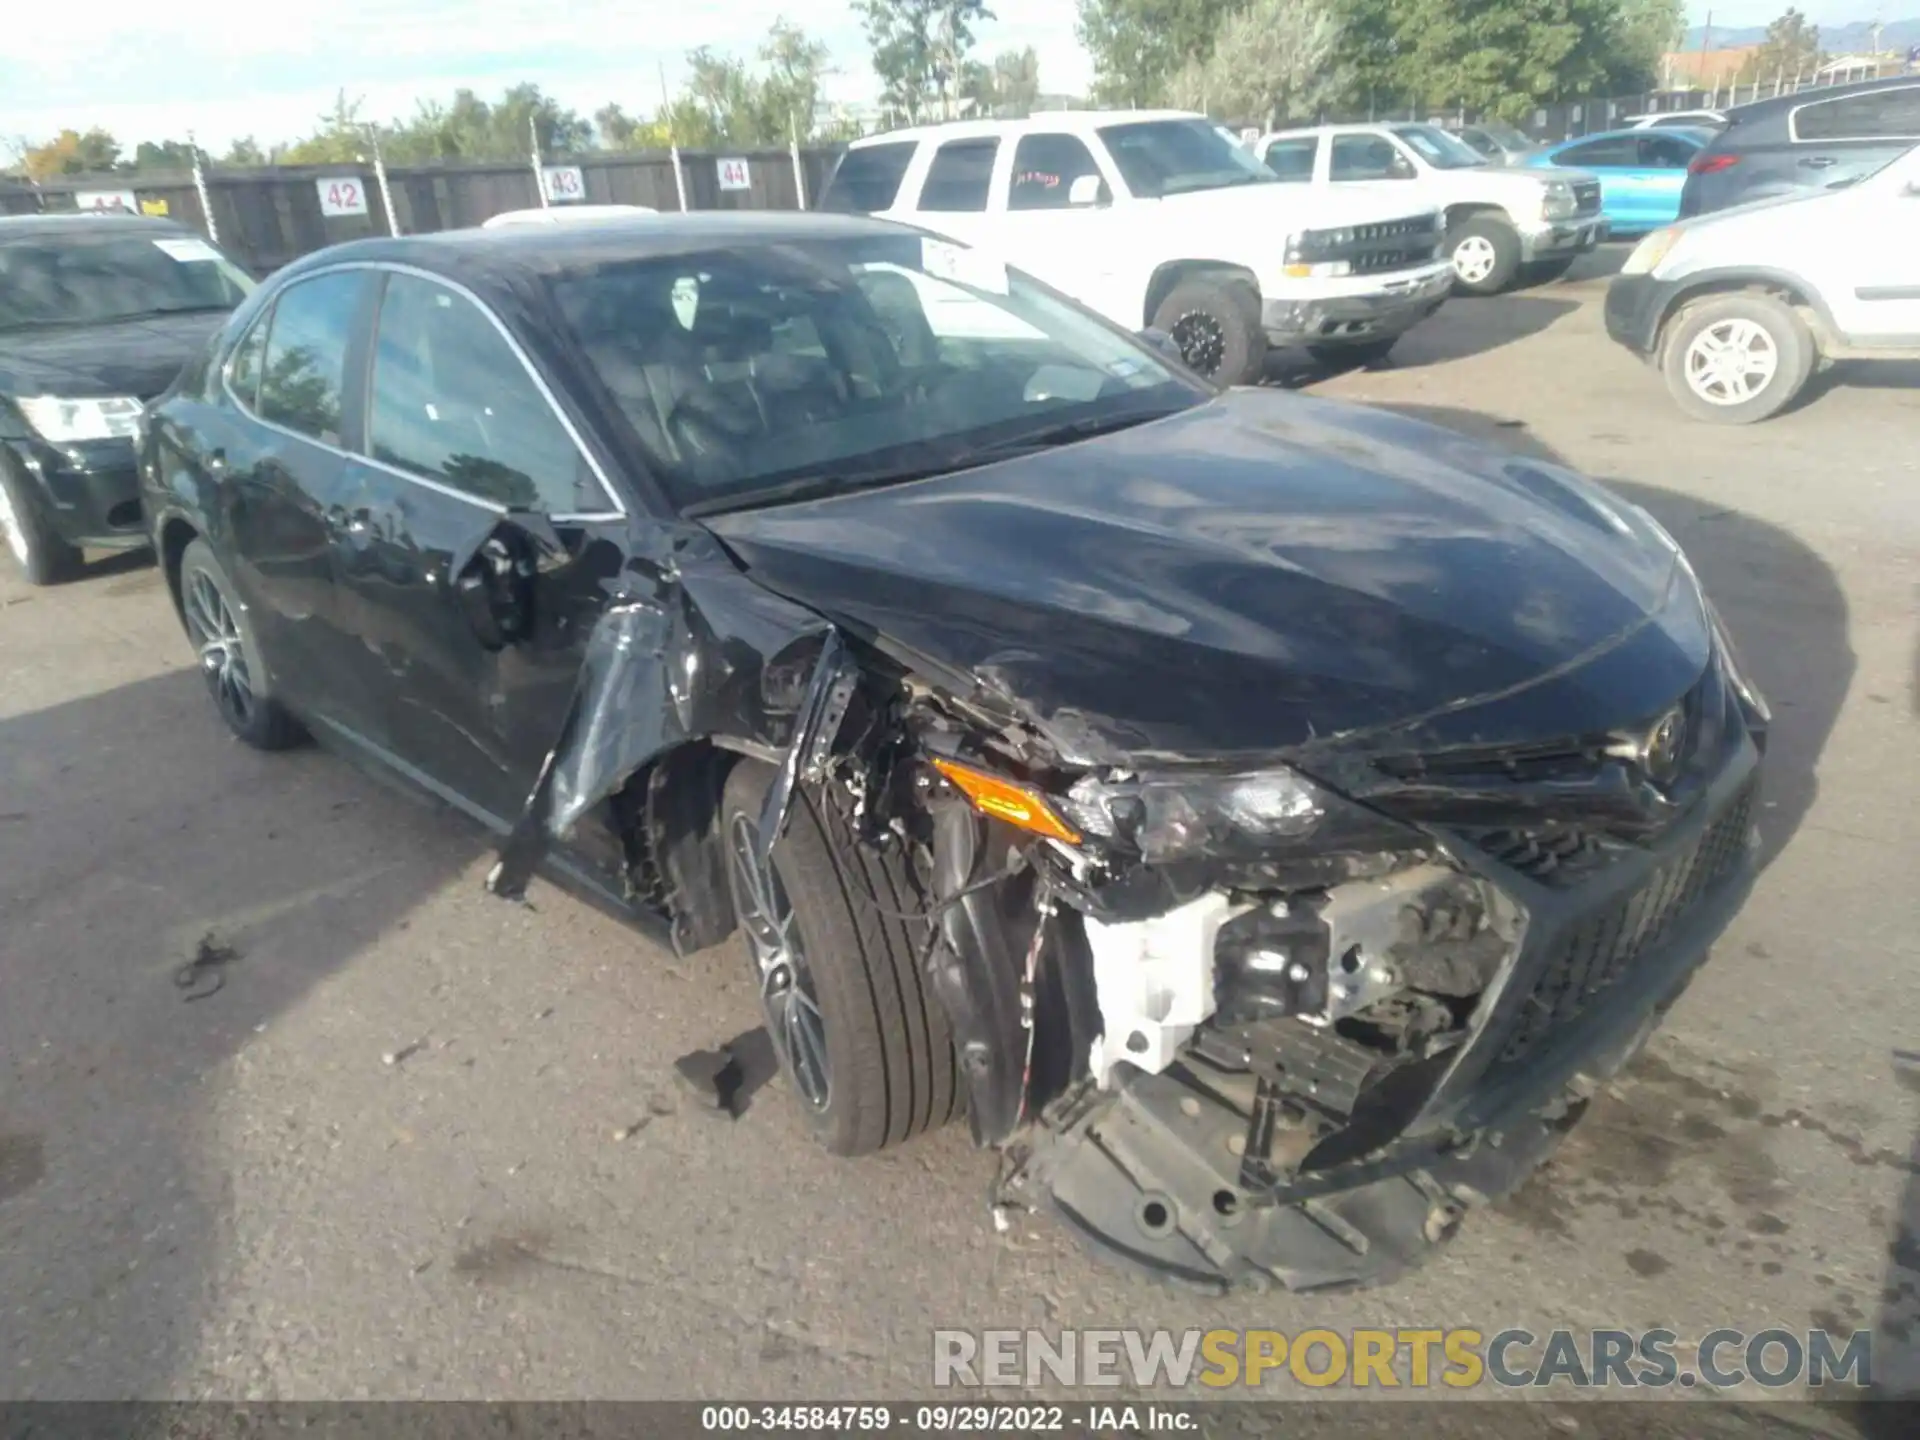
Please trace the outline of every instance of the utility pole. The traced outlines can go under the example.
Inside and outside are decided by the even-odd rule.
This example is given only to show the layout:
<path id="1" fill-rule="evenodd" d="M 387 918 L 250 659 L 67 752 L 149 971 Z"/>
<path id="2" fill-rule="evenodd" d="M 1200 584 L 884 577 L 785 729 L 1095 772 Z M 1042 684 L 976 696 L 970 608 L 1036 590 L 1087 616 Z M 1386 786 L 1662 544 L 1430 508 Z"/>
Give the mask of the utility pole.
<path id="1" fill-rule="evenodd" d="M 531 162 L 541 209 L 549 208 L 551 203 L 545 180 L 537 128 L 537 115 L 529 112 L 529 127 Z"/>
<path id="2" fill-rule="evenodd" d="M 668 131 L 670 161 L 672 166 L 679 211 L 684 212 L 688 209 L 687 192 L 676 137 L 673 132 L 671 102 L 664 71 L 664 62 L 659 62 L 658 75 L 662 98 L 662 118 Z"/>

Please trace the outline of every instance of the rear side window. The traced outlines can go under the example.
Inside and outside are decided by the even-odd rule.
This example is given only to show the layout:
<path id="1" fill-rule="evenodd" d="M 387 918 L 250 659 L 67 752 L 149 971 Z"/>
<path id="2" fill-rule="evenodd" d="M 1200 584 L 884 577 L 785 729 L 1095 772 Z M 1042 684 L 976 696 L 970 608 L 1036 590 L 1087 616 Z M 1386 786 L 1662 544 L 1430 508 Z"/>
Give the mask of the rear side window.
<path id="1" fill-rule="evenodd" d="M 1796 110 L 1792 118 L 1793 139 L 1802 142 L 1849 140 L 1920 139 L 1920 84 L 1811 103 Z"/>
<path id="2" fill-rule="evenodd" d="M 569 515 L 604 509 L 607 505 L 576 443 L 507 340 L 474 303 L 434 282 L 399 274 L 390 277 L 381 303 L 369 411 L 369 445 L 374 459 L 496 504 Z"/>
<path id="3" fill-rule="evenodd" d="M 1056 133 L 1035 133 L 1022 136 L 1015 150 L 1008 204 L 1010 210 L 1068 208 L 1073 181 L 1085 176 L 1100 176 L 1099 168 L 1086 144 L 1074 135 Z"/>
<path id="4" fill-rule="evenodd" d="M 1280 181 L 1295 183 L 1310 183 L 1313 177 L 1319 145 L 1318 136 L 1293 139 L 1277 140 L 1268 147 L 1264 157 L 1265 164 Z"/>
<path id="5" fill-rule="evenodd" d="M 990 182 L 998 148 L 997 138 L 950 141 L 940 146 L 934 156 L 921 192 L 918 210 L 940 212 L 975 212 L 987 209 Z"/>
<path id="6" fill-rule="evenodd" d="M 1639 164 L 1649 168 L 1686 168 L 1696 152 L 1696 147 L 1675 136 L 1651 133 L 1641 140 L 1639 148 Z"/>
<path id="7" fill-rule="evenodd" d="M 821 198 L 820 209 L 847 213 L 872 213 L 888 210 L 893 205 L 916 148 L 916 141 L 902 141 L 851 148 L 845 152 Z"/>
<path id="8" fill-rule="evenodd" d="M 275 301 L 263 357 L 256 409 L 262 418 L 331 445 L 340 445 L 341 401 L 349 340 L 370 272 L 355 270 L 323 275 L 288 286 Z"/>
<path id="9" fill-rule="evenodd" d="M 1583 167 L 1633 167 L 1639 164 L 1639 138 L 1635 136 L 1616 136 L 1574 146 L 1555 155 L 1552 160 L 1555 165 L 1578 168 Z"/>

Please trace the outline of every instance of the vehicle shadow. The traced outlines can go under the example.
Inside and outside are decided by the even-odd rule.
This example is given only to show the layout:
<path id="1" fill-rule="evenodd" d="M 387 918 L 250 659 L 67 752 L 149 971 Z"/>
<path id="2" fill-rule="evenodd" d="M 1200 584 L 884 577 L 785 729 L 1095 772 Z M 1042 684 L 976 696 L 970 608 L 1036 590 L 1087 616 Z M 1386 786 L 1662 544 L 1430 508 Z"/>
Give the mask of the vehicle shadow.
<path id="1" fill-rule="evenodd" d="M 234 1251 L 235 1196 L 250 1184 L 234 1155 L 234 1127 L 270 1126 L 281 1154 L 325 1155 L 329 1137 L 295 1131 L 292 1114 L 232 1113 L 248 1049 L 318 986 L 470 864 L 484 842 L 433 804 L 403 799 L 317 749 L 266 756 L 230 741 L 193 670 L 179 670 L 0 722 L 0 1182 L 0 1399 L 146 1399 L 197 1387 L 194 1366 Z"/>
<path id="2" fill-rule="evenodd" d="M 1638 236 L 1624 241 L 1613 241 L 1600 245 L 1579 258 L 1564 277 L 1553 283 L 1561 285 L 1608 278 L 1618 274 L 1638 243 Z"/>
<path id="3" fill-rule="evenodd" d="M 1600 476 L 1609 489 L 1650 512 L 1681 545 L 1727 625 L 1743 662 L 1773 710 L 1761 824 L 1761 864 L 1769 864 L 1801 826 L 1817 795 L 1817 766 L 1843 705 L 1857 665 L 1849 636 L 1849 608 L 1836 576 L 1818 553 L 1790 533 L 1745 513 L 1626 478 Z M 1568 462 L 1523 425 L 1449 407 L 1390 404 L 1380 407 L 1472 436 L 1531 458 L 1562 466 Z"/>
<path id="4" fill-rule="evenodd" d="M 1406 370 L 1486 353 L 1537 334 L 1579 309 L 1579 302 L 1526 291 L 1491 298 L 1451 297 L 1444 306 L 1447 324 L 1423 323 L 1403 336 L 1380 368 Z M 1288 349 L 1270 354 L 1266 382 L 1293 390 L 1354 367 L 1322 364 L 1303 349 Z"/>

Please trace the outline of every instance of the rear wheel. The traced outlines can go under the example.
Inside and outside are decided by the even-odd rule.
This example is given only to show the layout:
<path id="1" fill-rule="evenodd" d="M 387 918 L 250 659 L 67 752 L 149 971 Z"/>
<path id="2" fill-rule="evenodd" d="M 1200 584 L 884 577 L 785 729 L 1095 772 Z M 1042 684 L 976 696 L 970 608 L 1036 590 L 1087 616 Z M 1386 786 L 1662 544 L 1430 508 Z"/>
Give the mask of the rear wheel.
<path id="1" fill-rule="evenodd" d="M 12 464 L 0 459 L 0 554 L 4 554 L 30 584 L 42 586 L 60 583 L 76 577 L 83 568 L 83 553 L 57 535 L 45 514 L 31 483 L 15 474 Z"/>
<path id="2" fill-rule="evenodd" d="M 1682 410 L 1695 418 L 1722 424 L 1746 424 L 1769 418 L 1790 404 L 1809 380 L 1818 353 L 1807 323 L 1788 305 L 1769 294 L 1749 293 L 1711 296 L 1686 305 L 1670 323 L 1660 363 L 1669 390 Z"/>
<path id="3" fill-rule="evenodd" d="M 231 583 L 204 540 L 191 541 L 182 556 L 179 583 L 183 619 L 198 656 L 202 676 L 223 719 L 238 738 L 256 748 L 270 751 L 292 747 L 306 738 L 301 725 L 274 699 L 251 622 Z"/>
<path id="4" fill-rule="evenodd" d="M 732 898 L 771 1038 L 802 1114 L 817 1140 L 832 1153 L 849 1156 L 870 1153 L 947 1122 L 959 1110 L 962 1094 L 949 1027 L 918 962 L 926 926 L 899 917 L 915 911 L 914 891 L 901 858 L 858 843 L 843 815 L 815 793 L 796 792 L 788 825 L 764 869 L 755 855 L 761 807 L 775 772 L 767 764 L 742 759 L 730 774 L 723 794 L 722 823 Z"/>
<path id="5" fill-rule="evenodd" d="M 1521 262 L 1521 248 L 1518 234 L 1506 220 L 1484 215 L 1471 216 L 1448 230 L 1445 245 L 1455 273 L 1455 288 L 1469 294 L 1485 296 L 1501 293 L 1513 283 Z"/>
<path id="6" fill-rule="evenodd" d="M 1258 382 L 1264 372 L 1267 347 L 1258 293 L 1245 281 L 1201 276 L 1178 283 L 1154 312 L 1152 326 L 1170 335 L 1185 364 L 1195 372 L 1225 386 Z"/>

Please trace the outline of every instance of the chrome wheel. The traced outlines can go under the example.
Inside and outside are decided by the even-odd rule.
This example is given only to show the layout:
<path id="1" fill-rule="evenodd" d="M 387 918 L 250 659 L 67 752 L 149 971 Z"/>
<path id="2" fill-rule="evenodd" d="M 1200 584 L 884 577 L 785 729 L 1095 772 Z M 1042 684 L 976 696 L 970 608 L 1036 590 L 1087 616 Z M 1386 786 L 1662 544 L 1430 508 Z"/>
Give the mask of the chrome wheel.
<path id="1" fill-rule="evenodd" d="M 831 1095 L 831 1073 L 824 1022 L 813 979 L 794 922 L 793 909 L 778 874 L 770 863 L 763 867 L 757 857 L 757 827 L 746 814 L 734 814 L 728 828 L 729 871 L 736 910 L 758 972 L 761 1000 L 770 1034 L 807 1106 L 824 1111 Z"/>
<path id="2" fill-rule="evenodd" d="M 22 566 L 28 565 L 30 559 L 27 538 L 20 519 L 15 510 L 10 490 L 4 483 L 0 483 L 0 538 L 4 539 L 7 548 Z"/>
<path id="3" fill-rule="evenodd" d="M 1684 374 L 1689 388 L 1702 400 L 1717 406 L 1739 405 L 1757 398 L 1772 382 L 1780 367 L 1780 350 L 1770 331 L 1756 322 L 1741 318 L 1730 318 L 1706 326 L 1690 341 L 1685 356 Z"/>
<path id="4" fill-rule="evenodd" d="M 1217 373 L 1225 357 L 1226 333 L 1219 320 L 1205 311 L 1194 310 L 1183 313 L 1174 323 L 1169 332 L 1189 368 L 1204 376 L 1211 376 Z"/>
<path id="5" fill-rule="evenodd" d="M 229 603 L 212 576 L 203 570 L 189 571 L 184 598 L 184 609 L 189 632 L 199 656 L 202 673 L 217 703 L 234 726 L 244 729 L 253 719 L 255 703 L 251 677 L 240 630 Z"/>
<path id="6" fill-rule="evenodd" d="M 1484 283 L 1496 268 L 1498 257 L 1492 241 L 1480 235 L 1468 235 L 1458 242 L 1452 252 L 1452 262 L 1458 279 L 1470 286 Z"/>

